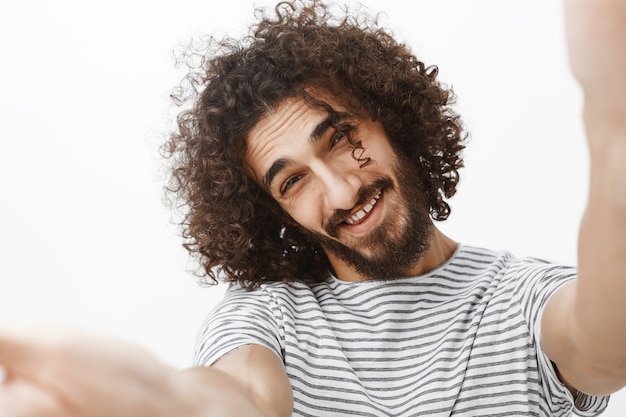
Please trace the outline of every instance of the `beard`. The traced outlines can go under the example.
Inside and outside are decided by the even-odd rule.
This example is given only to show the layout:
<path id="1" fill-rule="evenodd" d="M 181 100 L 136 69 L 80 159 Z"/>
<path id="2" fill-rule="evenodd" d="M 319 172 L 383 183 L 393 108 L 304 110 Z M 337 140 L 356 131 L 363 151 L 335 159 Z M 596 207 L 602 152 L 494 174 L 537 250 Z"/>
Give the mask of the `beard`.
<path id="1" fill-rule="evenodd" d="M 351 266 L 361 275 L 372 280 L 387 280 L 405 276 L 422 258 L 429 248 L 433 227 L 429 214 L 428 206 L 420 187 L 416 186 L 418 176 L 415 167 L 408 161 L 397 162 L 394 170 L 398 183 L 397 187 L 389 177 L 382 177 L 360 190 L 355 206 L 363 204 L 370 199 L 378 190 L 395 191 L 396 199 L 387 200 L 386 204 L 394 205 L 401 208 L 382 222 L 375 230 L 358 240 L 358 246 L 364 249 L 353 248 L 339 241 L 340 236 L 340 221 L 350 215 L 350 210 L 338 210 L 324 223 L 324 230 L 328 236 L 307 230 L 302 230 L 306 235 L 321 245 L 324 250 L 331 253 Z"/>

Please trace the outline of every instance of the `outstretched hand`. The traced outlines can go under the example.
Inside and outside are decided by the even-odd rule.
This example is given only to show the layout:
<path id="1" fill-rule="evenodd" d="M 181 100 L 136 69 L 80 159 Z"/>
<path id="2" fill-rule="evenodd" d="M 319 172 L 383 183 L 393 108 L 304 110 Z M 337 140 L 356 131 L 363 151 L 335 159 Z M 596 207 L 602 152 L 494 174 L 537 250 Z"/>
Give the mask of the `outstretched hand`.
<path id="1" fill-rule="evenodd" d="M 169 409 L 163 399 L 171 396 L 175 389 L 171 383 L 174 370 L 161 364 L 150 354 L 141 349 L 108 339 L 58 327 L 40 327 L 27 330 L 3 331 L 0 335 L 0 362 L 6 370 L 5 380 L 0 387 L 0 415 L 15 417 L 29 416 L 48 417 L 87 416 L 93 417 L 158 416 Z"/>
<path id="2" fill-rule="evenodd" d="M 565 0 L 565 18 L 570 64 L 573 73 L 583 88 L 586 105 L 591 107 L 605 118 L 612 118 L 614 122 L 624 121 L 626 113 L 626 37 L 626 0 Z"/>
<path id="3" fill-rule="evenodd" d="M 184 371 L 176 370 L 161 363 L 151 354 L 142 349 L 111 339 L 61 327 L 47 326 L 22 330 L 0 330 L 0 365 L 6 369 L 6 376 L 0 384 L 0 417 L 176 417 L 233 416 L 264 417 L 247 396 L 246 392 L 227 375 L 219 371 L 208 368 L 197 368 Z"/>

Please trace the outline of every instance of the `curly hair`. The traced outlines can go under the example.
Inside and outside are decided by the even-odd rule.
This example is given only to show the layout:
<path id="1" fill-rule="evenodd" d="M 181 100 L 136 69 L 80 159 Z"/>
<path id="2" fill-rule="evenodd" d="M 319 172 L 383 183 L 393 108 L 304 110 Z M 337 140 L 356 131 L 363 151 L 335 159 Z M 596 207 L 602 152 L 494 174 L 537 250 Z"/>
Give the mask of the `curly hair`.
<path id="1" fill-rule="evenodd" d="M 164 145 L 165 155 L 172 160 L 171 176 L 166 191 L 185 209 L 181 224 L 185 249 L 199 257 L 202 267 L 199 275 L 204 283 L 237 282 L 244 288 L 253 289 L 262 283 L 295 280 L 315 282 L 325 278 L 329 264 L 322 248 L 308 238 L 305 232 L 287 216 L 271 196 L 248 175 L 245 166 L 246 136 L 256 123 L 288 98 L 306 95 L 304 88 L 319 87 L 342 98 L 350 109 L 382 124 L 395 151 L 418 167 L 420 185 L 430 207 L 431 218 L 445 220 L 451 211 L 445 199 L 455 195 L 465 137 L 459 117 L 450 107 L 455 95 L 436 80 L 437 68 L 423 64 L 409 50 L 378 25 L 377 18 L 358 13 L 353 15 L 345 8 L 316 1 L 294 0 L 279 3 L 273 11 L 256 10 L 258 22 L 242 40 L 209 38 L 202 52 L 189 56 L 200 59 L 198 66 L 191 66 L 184 85 L 172 97 L 180 103 L 192 103 L 177 118 L 178 128 Z"/>

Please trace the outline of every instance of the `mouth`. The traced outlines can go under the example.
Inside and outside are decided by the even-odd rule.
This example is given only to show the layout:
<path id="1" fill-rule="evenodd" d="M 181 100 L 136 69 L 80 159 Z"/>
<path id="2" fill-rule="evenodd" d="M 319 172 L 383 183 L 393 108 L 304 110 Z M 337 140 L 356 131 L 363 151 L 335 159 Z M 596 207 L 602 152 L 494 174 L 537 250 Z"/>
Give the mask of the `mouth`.
<path id="1" fill-rule="evenodd" d="M 379 190 L 376 195 L 369 200 L 362 208 L 352 215 L 344 220 L 343 223 L 350 225 L 354 225 L 360 223 L 371 211 L 377 203 L 381 196 L 382 192 L 383 191 Z"/>

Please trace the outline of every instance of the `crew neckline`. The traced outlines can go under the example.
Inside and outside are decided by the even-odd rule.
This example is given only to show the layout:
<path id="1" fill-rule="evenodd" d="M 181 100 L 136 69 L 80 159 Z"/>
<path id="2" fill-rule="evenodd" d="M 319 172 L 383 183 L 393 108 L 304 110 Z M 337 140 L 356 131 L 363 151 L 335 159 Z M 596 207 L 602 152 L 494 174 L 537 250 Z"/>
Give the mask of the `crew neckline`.
<path id="1" fill-rule="evenodd" d="M 411 281 L 425 279 L 435 274 L 440 273 L 450 265 L 454 259 L 458 257 L 465 247 L 461 242 L 457 242 L 457 246 L 451 256 L 444 262 L 435 268 L 423 274 L 379 280 L 371 279 L 373 280 L 353 281 L 347 281 L 339 279 L 332 271 L 329 271 L 329 282 L 340 285 L 348 286 L 365 285 L 375 286 L 380 285 L 386 285 L 396 283 L 401 283 Z"/>

